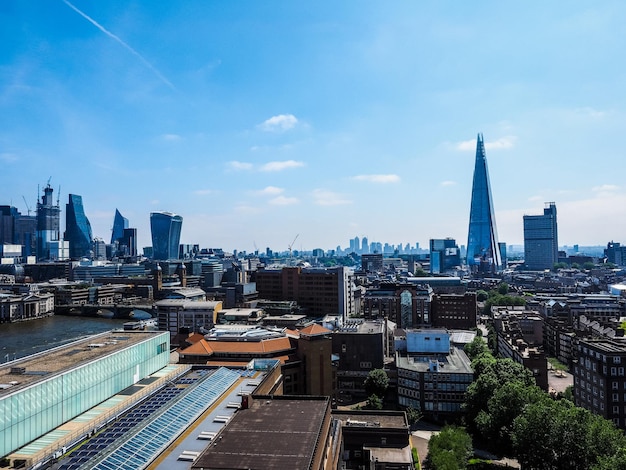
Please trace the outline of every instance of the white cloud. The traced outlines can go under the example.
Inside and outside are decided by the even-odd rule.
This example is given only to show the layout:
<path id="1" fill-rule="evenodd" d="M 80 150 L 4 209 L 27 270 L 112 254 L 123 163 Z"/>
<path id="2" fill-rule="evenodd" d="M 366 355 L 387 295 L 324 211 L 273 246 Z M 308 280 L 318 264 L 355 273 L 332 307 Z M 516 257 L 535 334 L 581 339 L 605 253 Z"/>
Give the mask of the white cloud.
<path id="1" fill-rule="evenodd" d="M 181 136 L 177 134 L 162 134 L 161 137 L 163 140 L 172 142 L 181 140 Z"/>
<path id="2" fill-rule="evenodd" d="M 266 132 L 283 132 L 291 129 L 295 127 L 298 123 L 298 119 L 294 115 L 290 114 L 282 114 L 271 117 L 258 126 L 262 130 Z"/>
<path id="3" fill-rule="evenodd" d="M 574 110 L 574 114 L 579 116 L 586 117 L 593 119 L 600 119 L 606 116 L 608 112 L 600 111 L 590 107 L 581 107 L 583 108 L 578 108 Z"/>
<path id="4" fill-rule="evenodd" d="M 486 150 L 508 149 L 513 147 L 518 137 L 512 136 L 506 136 L 501 138 L 494 141 L 485 141 L 484 144 Z M 457 150 L 464 151 L 474 151 L 476 148 L 476 139 L 471 140 L 463 141 L 456 144 L 455 147 Z"/>
<path id="5" fill-rule="evenodd" d="M 214 194 L 218 191 L 210 189 L 209 189 L 198 189 L 200 190 L 195 190 L 194 193 L 196 195 L 203 196 L 207 195 Z"/>
<path id="6" fill-rule="evenodd" d="M 300 201 L 296 198 L 294 197 L 290 197 L 282 196 L 282 195 L 277 197 L 270 200 L 269 203 L 273 205 L 291 205 L 296 204 Z"/>
<path id="7" fill-rule="evenodd" d="M 353 177 L 354 180 L 360 181 L 364 181 L 376 183 L 395 183 L 400 181 L 400 176 L 393 174 L 372 174 L 370 175 L 358 175 Z"/>
<path id="8" fill-rule="evenodd" d="M 19 159 L 17 155 L 12 153 L 0 153 L 0 160 L 1 160 L 7 163 L 11 163 L 16 161 Z"/>
<path id="9" fill-rule="evenodd" d="M 228 164 L 232 170 L 252 170 L 253 168 L 253 163 L 234 161 L 228 162 Z"/>
<path id="10" fill-rule="evenodd" d="M 313 194 L 315 204 L 323 206 L 330 206 L 339 205 L 352 204 L 351 200 L 347 199 L 342 194 L 336 193 L 332 191 L 321 189 L 315 189 L 312 194 Z"/>
<path id="11" fill-rule="evenodd" d="M 153 199 L 155 200 L 152 200 L 151 199 L 150 204 L 155 205 L 159 204 L 161 202 L 157 199 Z"/>
<path id="12" fill-rule="evenodd" d="M 268 186 L 263 189 L 257 191 L 254 193 L 260 196 L 271 195 L 276 195 L 280 194 L 284 192 L 284 189 L 282 188 L 277 187 L 273 186 Z"/>
<path id="13" fill-rule="evenodd" d="M 440 183 L 440 185 L 445 187 L 449 186 L 453 186 L 457 184 L 457 182 L 447 180 L 449 181 L 444 181 Z"/>
<path id="14" fill-rule="evenodd" d="M 604 184 L 604 185 L 593 187 L 592 190 L 594 192 L 602 193 L 618 191 L 620 188 L 619 186 L 610 184 Z"/>
<path id="15" fill-rule="evenodd" d="M 260 171 L 270 172 L 277 171 L 281 171 L 287 169 L 300 167 L 304 166 L 304 162 L 291 160 L 285 161 L 277 161 L 269 162 L 265 164 L 260 167 Z"/>

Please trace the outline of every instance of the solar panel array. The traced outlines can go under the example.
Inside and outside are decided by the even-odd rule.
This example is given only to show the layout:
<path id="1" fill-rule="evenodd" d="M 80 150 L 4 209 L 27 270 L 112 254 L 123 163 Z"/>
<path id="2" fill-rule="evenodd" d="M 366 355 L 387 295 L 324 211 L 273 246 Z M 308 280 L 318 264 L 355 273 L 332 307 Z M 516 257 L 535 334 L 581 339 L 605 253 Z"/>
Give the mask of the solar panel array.
<path id="1" fill-rule="evenodd" d="M 240 374 L 221 367 L 213 374 L 188 391 L 146 426 L 133 435 L 127 430 L 122 444 L 117 448 L 108 450 L 108 455 L 97 463 L 91 462 L 88 468 L 103 470 L 124 470 L 129 468 L 138 469 L 144 468 L 162 452 L 176 437 L 211 405 L 238 380 Z"/>
<path id="2" fill-rule="evenodd" d="M 178 378 L 173 385 L 163 388 L 121 417 L 100 433 L 91 439 L 61 462 L 58 468 L 60 470 L 76 470 L 82 468 L 93 468 L 93 461 L 99 459 L 104 455 L 108 455 L 118 444 L 131 436 L 137 428 L 154 419 L 157 412 L 165 410 L 165 415 L 169 416 L 171 410 L 166 408 L 173 405 L 176 400 L 181 400 L 173 406 L 179 410 L 180 404 L 189 402 L 187 395 L 194 397 L 199 393 L 204 400 L 204 391 L 207 387 L 211 389 L 216 381 L 216 387 L 223 383 L 224 372 L 216 371 L 211 375 L 211 371 L 203 370 L 194 372 L 192 376 Z M 128 463 L 121 467 L 105 467 L 108 468 L 140 468 Z M 226 370 L 231 376 L 238 377 L 236 373 Z M 198 382 L 201 383 L 196 387 L 188 387 Z M 211 404 L 205 402 L 202 403 L 207 407 Z M 181 387 L 177 385 L 187 385 L 187 387 Z M 156 420 L 161 421 L 163 415 Z M 206 377 L 210 375 L 217 379 Z M 182 425 L 179 430 L 185 429 Z M 171 417 L 165 419 L 174 420 Z"/>

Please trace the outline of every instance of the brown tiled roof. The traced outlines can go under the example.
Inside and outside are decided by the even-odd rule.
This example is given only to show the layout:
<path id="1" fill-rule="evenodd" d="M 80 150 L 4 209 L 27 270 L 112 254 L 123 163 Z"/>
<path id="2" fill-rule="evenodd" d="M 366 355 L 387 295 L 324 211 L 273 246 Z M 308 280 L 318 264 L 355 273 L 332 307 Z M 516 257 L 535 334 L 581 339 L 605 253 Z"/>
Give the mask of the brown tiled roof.
<path id="1" fill-rule="evenodd" d="M 203 339 L 204 339 L 204 335 L 203 335 L 199 333 L 192 333 L 194 334 L 190 334 L 186 340 L 188 343 L 193 344 Z"/>
<path id="2" fill-rule="evenodd" d="M 283 337 L 257 341 L 223 341 L 202 339 L 189 347 L 180 351 L 181 354 L 192 355 L 211 355 L 215 353 L 238 353 L 261 354 L 267 354 L 287 352 L 292 349 L 291 344 L 288 337 Z"/>
<path id="3" fill-rule="evenodd" d="M 303 335 L 313 336 L 331 333 L 331 331 L 325 328 L 320 325 L 314 323 L 314 324 L 308 326 L 300 331 L 300 334 Z"/>

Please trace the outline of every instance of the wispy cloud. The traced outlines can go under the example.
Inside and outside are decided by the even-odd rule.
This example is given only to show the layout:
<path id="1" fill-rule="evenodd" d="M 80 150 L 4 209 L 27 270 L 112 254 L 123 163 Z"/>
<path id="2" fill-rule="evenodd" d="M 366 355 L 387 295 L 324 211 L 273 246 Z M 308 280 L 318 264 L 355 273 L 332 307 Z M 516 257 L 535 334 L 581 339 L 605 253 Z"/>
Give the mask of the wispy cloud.
<path id="1" fill-rule="evenodd" d="M 342 195 L 338 193 L 329 190 L 321 189 L 315 189 L 312 194 L 314 199 L 314 203 L 318 205 L 324 206 L 345 205 L 353 202 Z"/>
<path id="2" fill-rule="evenodd" d="M 613 192 L 619 190 L 620 188 L 619 186 L 610 184 L 605 184 L 603 185 L 597 186 L 592 188 L 593 193 L 594 192 L 603 192 L 601 193 L 608 192 Z"/>
<path id="3" fill-rule="evenodd" d="M 290 197 L 282 196 L 282 195 L 277 197 L 270 200 L 269 203 L 273 205 L 291 205 L 296 204 L 300 201 L 296 198 L 294 197 Z"/>
<path id="4" fill-rule="evenodd" d="M 234 161 L 230 161 L 229 163 L 228 161 L 228 165 L 232 170 L 236 170 L 239 171 L 244 170 L 248 171 L 253 169 L 253 163 Z"/>
<path id="5" fill-rule="evenodd" d="M 298 123 L 298 119 L 292 114 L 281 114 L 272 117 L 266 120 L 257 127 L 266 132 L 283 132 L 291 129 L 295 127 Z"/>
<path id="6" fill-rule="evenodd" d="M 7 163 L 12 163 L 18 160 L 19 159 L 17 155 L 13 153 L 0 153 L 0 160 Z"/>
<path id="7" fill-rule="evenodd" d="M 162 140 L 173 142 L 173 141 L 177 141 L 181 140 L 181 136 L 177 134 L 164 134 L 162 135 L 161 136 Z"/>
<path id="8" fill-rule="evenodd" d="M 165 84 L 173 90 L 176 91 L 176 89 L 172 83 L 166 78 L 149 62 L 138 52 L 120 38 L 105 28 L 89 16 L 80 10 L 67 0 L 62 0 L 65 4 L 88 21 L 105 34 L 116 41 L 134 55 L 148 68 Z"/>
<path id="9" fill-rule="evenodd" d="M 202 196 L 214 194 L 218 193 L 216 192 L 218 191 L 211 189 L 198 189 L 200 190 L 196 190 L 193 192 L 195 195 Z"/>
<path id="10" fill-rule="evenodd" d="M 351 178 L 358 181 L 363 181 L 377 183 L 384 183 L 382 184 L 391 183 L 396 183 L 400 181 L 400 176 L 393 174 L 373 174 L 369 175 L 358 175 Z"/>
<path id="11" fill-rule="evenodd" d="M 277 161 L 269 162 L 261 166 L 259 169 L 264 172 L 273 172 L 280 171 L 288 169 L 302 167 L 304 166 L 304 162 L 292 160 L 288 160 L 286 161 Z"/>
<path id="12" fill-rule="evenodd" d="M 446 181 L 442 181 L 440 184 L 440 185 L 445 187 L 449 186 L 453 186 L 457 184 L 457 182 L 448 180 Z"/>
<path id="13" fill-rule="evenodd" d="M 284 189 L 282 188 L 277 187 L 273 186 L 268 186 L 263 189 L 257 191 L 254 193 L 260 196 L 273 196 L 284 193 Z"/>
<path id="14" fill-rule="evenodd" d="M 494 141 L 485 141 L 484 144 L 486 150 L 505 149 L 512 148 L 515 144 L 517 137 L 513 136 L 506 136 L 501 138 Z M 455 149 L 462 151 L 472 151 L 476 149 L 476 139 L 464 141 L 455 144 Z"/>
<path id="15" fill-rule="evenodd" d="M 586 117 L 593 119 L 600 119 L 606 116 L 607 112 L 594 109 L 590 107 L 584 107 L 580 108 L 576 108 L 573 113 L 579 116 Z"/>

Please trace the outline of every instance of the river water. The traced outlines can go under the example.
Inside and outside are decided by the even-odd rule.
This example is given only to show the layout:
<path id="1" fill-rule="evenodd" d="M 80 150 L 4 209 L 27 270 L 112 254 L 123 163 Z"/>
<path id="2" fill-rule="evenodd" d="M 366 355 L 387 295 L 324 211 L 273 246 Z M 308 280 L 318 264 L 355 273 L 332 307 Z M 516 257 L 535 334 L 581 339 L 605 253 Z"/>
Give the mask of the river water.
<path id="1" fill-rule="evenodd" d="M 64 316 L 59 315 L 23 322 L 0 324 L 0 363 L 22 357 L 65 344 L 87 336 L 115 329 L 123 328 L 123 323 L 129 321 L 128 319 L 113 319 L 94 317 Z"/>

